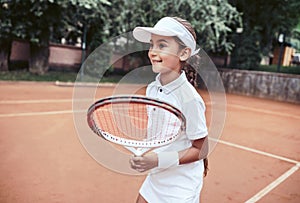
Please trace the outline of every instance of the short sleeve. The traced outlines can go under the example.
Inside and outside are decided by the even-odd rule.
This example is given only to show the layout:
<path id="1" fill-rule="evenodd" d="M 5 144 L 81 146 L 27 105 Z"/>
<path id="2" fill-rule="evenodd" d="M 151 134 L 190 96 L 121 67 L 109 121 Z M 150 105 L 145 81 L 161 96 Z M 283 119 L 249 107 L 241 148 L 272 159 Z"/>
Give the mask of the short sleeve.
<path id="1" fill-rule="evenodd" d="M 183 111 L 186 118 L 186 132 L 187 136 L 190 140 L 194 140 L 199 139 L 206 137 L 208 133 L 206 124 L 205 111 L 205 106 L 203 102 L 196 99 L 193 99 L 185 103 Z"/>

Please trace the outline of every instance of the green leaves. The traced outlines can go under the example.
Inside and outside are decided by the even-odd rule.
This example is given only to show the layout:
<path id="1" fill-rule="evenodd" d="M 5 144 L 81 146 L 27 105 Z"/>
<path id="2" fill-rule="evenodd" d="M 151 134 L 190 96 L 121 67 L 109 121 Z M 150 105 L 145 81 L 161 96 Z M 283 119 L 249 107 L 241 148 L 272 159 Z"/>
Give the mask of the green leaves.
<path id="1" fill-rule="evenodd" d="M 7 19 L 6 21 L 1 20 L 1 29 L 0 33 L 6 33 L 9 31 L 17 37 L 30 40 L 31 42 L 40 43 L 42 38 L 41 35 L 49 32 L 49 39 L 56 41 L 63 37 L 67 30 L 68 33 L 72 32 L 76 36 L 80 37 L 84 25 L 88 26 L 89 34 L 88 38 L 91 43 L 95 39 L 100 43 L 110 36 L 113 37 L 132 30 L 135 26 L 152 26 L 161 18 L 165 16 L 178 16 L 186 19 L 191 22 L 198 34 L 198 43 L 208 51 L 218 51 L 223 50 L 230 53 L 233 44 L 229 40 L 228 36 L 232 31 L 232 27 L 235 27 L 240 21 L 240 13 L 234 8 L 226 1 L 206 0 L 199 1 L 195 0 L 158 0 L 154 1 L 140 0 L 68 0 L 31 0 L 25 1 L 17 0 L 13 0 L 1 4 L 1 10 L 9 6 L 8 12 L 0 19 Z M 94 37 L 92 33 L 98 34 Z"/>
<path id="2" fill-rule="evenodd" d="M 110 2 L 107 0 L 69 0 L 69 1 L 72 5 L 77 6 L 88 9 L 93 9 L 98 8 L 96 7 L 100 4 L 110 5 Z"/>
<path id="3" fill-rule="evenodd" d="M 71 0 L 67 1 L 63 0 L 25 0 L 27 1 L 19 0 L 13 0 L 9 1 L 1 1 L 0 7 L 1 11 L 0 28 L 0 39 L 7 38 L 19 38 L 24 39 L 36 44 L 48 45 L 50 38 L 54 40 L 56 35 L 60 39 L 68 28 L 72 28 L 73 32 L 80 36 L 82 32 L 83 25 L 87 23 L 88 20 L 97 18 L 101 13 L 105 13 L 102 5 L 108 5 L 111 3 L 106 0 Z M 61 32 L 62 34 L 56 34 Z"/>
<path id="4" fill-rule="evenodd" d="M 237 45 L 232 55 L 232 60 L 234 68 L 238 68 L 249 69 L 257 67 L 260 62 L 262 56 L 269 56 L 272 52 L 274 47 L 278 45 L 278 34 L 283 31 L 286 35 L 287 43 L 290 38 L 292 29 L 299 23 L 300 17 L 299 9 L 300 5 L 300 0 L 290 0 L 286 1 L 278 0 L 266 0 L 257 2 L 252 0 L 229 0 L 239 11 L 243 13 L 243 32 L 238 34 L 233 35 L 232 41 Z"/>
<path id="5" fill-rule="evenodd" d="M 138 0 L 133 0 L 129 1 L 125 0 L 111 0 L 112 5 L 110 12 L 111 20 L 109 21 L 112 35 L 115 36 L 125 32 L 132 31 L 135 26 L 152 26 L 161 18 L 165 16 L 177 16 L 188 20 L 192 24 L 198 35 L 198 44 L 208 51 L 218 52 L 217 51 L 231 52 L 233 45 L 230 41 L 229 35 L 235 27 L 241 27 L 241 14 L 232 6 L 227 1 L 205 0 L 200 1 L 196 0 L 158 0 L 154 1 Z"/>

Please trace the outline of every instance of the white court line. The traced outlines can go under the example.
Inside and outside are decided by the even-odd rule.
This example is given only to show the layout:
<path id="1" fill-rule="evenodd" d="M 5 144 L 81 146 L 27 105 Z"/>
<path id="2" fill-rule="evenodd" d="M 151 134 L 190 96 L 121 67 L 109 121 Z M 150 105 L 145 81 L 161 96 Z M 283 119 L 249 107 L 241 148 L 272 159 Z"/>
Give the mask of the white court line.
<path id="1" fill-rule="evenodd" d="M 50 115 L 67 114 L 72 113 L 79 113 L 86 112 L 86 110 L 80 110 L 76 111 L 72 110 L 67 110 L 65 111 L 57 111 L 41 112 L 37 112 L 21 113 L 4 114 L 0 114 L 0 118 L 7 117 L 16 117 L 29 116 L 33 116 Z"/>
<path id="2" fill-rule="evenodd" d="M 230 146 L 247 151 L 262 155 L 270 157 L 276 159 L 284 161 L 295 164 L 298 164 L 299 162 L 295 160 L 290 159 L 285 157 L 280 156 L 265 152 L 251 148 L 236 144 L 222 140 L 218 140 L 213 138 L 208 138 L 210 139 L 216 142 L 217 142 Z"/>
<path id="3" fill-rule="evenodd" d="M 77 100 L 73 99 L 44 99 L 42 100 L 0 100 L 0 104 L 30 104 L 47 103 L 61 103 L 77 101 L 95 101 L 91 99 L 75 99 Z"/>
<path id="4" fill-rule="evenodd" d="M 298 163 L 295 165 L 279 177 L 264 188 L 248 200 L 244 203 L 253 203 L 258 201 L 259 200 L 275 188 L 289 177 L 299 169 L 300 165 L 300 163 Z"/>
<path id="5" fill-rule="evenodd" d="M 59 103 L 70 102 L 73 100 L 67 99 L 60 99 L 58 100 L 51 99 L 47 100 L 4 100 L 0 101 L 0 104 L 28 104 L 45 103 Z"/>
<path id="6" fill-rule="evenodd" d="M 300 115 L 295 115 L 286 113 L 270 111 L 271 110 L 258 109 L 260 108 L 246 107 L 241 105 L 233 104 L 227 104 L 228 107 L 232 107 L 245 110 L 261 113 L 269 114 L 272 115 L 276 115 L 284 117 L 288 117 L 298 119 L 300 119 Z"/>
<path id="7" fill-rule="evenodd" d="M 247 151 L 270 157 L 276 159 L 284 161 L 295 164 L 295 165 L 278 178 L 261 190 L 248 200 L 244 203 L 254 203 L 256 202 L 264 196 L 268 194 L 268 193 L 279 185 L 289 177 L 300 168 L 300 162 L 295 160 L 290 159 L 285 157 L 280 156 L 265 152 L 247 147 L 229 142 L 221 140 L 213 139 L 215 138 L 210 138 L 211 140 L 230 146 Z"/>

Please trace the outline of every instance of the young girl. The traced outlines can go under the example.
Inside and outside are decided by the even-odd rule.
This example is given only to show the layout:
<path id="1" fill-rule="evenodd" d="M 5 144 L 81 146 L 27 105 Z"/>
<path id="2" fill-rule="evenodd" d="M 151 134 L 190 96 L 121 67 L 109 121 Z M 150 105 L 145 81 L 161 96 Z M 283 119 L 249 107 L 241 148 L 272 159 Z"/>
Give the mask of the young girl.
<path id="1" fill-rule="evenodd" d="M 154 150 L 153 153 L 149 153 L 141 157 L 132 157 L 130 161 L 131 167 L 136 170 L 142 172 L 152 169 L 146 178 L 139 192 L 137 203 L 198 203 L 200 200 L 200 193 L 203 183 L 203 174 L 206 174 L 206 158 L 208 151 L 206 119 L 205 118 L 205 105 L 201 97 L 191 83 L 195 84 L 196 75 L 194 69 L 186 62 L 197 59 L 196 40 L 196 35 L 190 23 L 185 20 L 174 17 L 164 17 L 153 27 L 138 27 L 134 29 L 133 36 L 139 41 L 151 44 L 150 45 L 148 56 L 152 64 L 153 71 L 158 74 L 155 81 L 148 86 L 146 92 L 146 96 L 159 99 L 168 102 L 180 109 L 186 117 L 186 131 L 174 142 L 168 145 Z"/>

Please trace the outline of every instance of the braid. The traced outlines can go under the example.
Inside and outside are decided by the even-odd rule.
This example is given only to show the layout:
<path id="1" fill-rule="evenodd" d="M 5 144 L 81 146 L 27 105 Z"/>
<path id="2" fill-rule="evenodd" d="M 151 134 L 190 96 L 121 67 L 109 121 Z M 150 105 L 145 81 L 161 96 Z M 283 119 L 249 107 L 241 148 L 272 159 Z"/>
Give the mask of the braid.
<path id="1" fill-rule="evenodd" d="M 182 70 L 184 70 L 186 74 L 188 80 L 196 89 L 197 85 L 197 79 L 198 75 L 194 68 L 195 67 L 199 67 L 200 63 L 200 56 L 196 54 L 196 55 L 191 56 L 188 60 L 189 61 L 183 61 L 182 64 Z M 172 17 L 180 23 L 192 34 L 196 42 L 196 34 L 191 24 L 187 21 L 178 17 Z M 204 178 L 207 174 L 209 169 L 208 168 L 208 159 L 207 157 L 203 159 L 204 165 L 204 174 L 203 172 Z M 184 43 L 177 37 L 175 37 L 175 39 L 179 44 L 182 48 L 186 47 Z"/>
<path id="2" fill-rule="evenodd" d="M 185 61 L 181 62 L 182 70 L 184 70 L 186 74 L 188 81 L 195 87 L 197 87 L 197 77 L 198 75 L 193 67 L 199 67 L 200 63 L 200 56 L 198 55 L 194 55 L 189 58 L 187 62 Z M 196 42 L 196 34 L 191 24 L 187 21 L 181 18 L 177 17 L 173 17 L 173 19 L 174 19 L 180 23 L 191 33 L 195 40 Z M 181 48 L 185 48 L 187 46 L 177 37 L 175 37 L 175 39 L 179 44 Z"/>
<path id="3" fill-rule="evenodd" d="M 188 61 L 189 62 L 183 62 L 182 64 L 182 68 L 185 72 L 188 80 L 196 89 L 197 86 L 197 79 L 198 75 L 194 68 L 194 67 L 198 67 L 200 65 L 199 60 L 200 62 L 200 56 L 196 55 L 192 56 Z"/>

